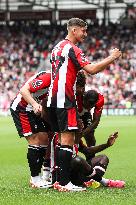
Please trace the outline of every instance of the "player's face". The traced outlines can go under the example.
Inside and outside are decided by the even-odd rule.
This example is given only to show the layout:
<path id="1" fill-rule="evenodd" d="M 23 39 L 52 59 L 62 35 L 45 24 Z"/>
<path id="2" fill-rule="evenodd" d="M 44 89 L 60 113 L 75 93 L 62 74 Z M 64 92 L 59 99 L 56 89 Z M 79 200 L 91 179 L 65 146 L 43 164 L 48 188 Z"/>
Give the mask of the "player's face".
<path id="1" fill-rule="evenodd" d="M 89 110 L 93 108 L 94 106 L 95 108 L 95 104 L 90 104 L 90 102 L 88 101 L 83 100 L 83 104 L 85 109 Z"/>
<path id="2" fill-rule="evenodd" d="M 77 27 L 79 26 L 75 27 L 74 34 L 77 41 L 78 42 L 83 42 L 84 40 L 87 36 L 87 27 Z"/>

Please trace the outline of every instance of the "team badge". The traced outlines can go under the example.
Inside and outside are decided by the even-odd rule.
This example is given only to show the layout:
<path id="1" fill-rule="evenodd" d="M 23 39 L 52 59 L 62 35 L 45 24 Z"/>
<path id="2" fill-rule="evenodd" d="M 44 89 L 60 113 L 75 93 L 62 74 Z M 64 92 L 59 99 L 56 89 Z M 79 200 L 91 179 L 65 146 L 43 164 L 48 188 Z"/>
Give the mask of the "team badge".
<path id="1" fill-rule="evenodd" d="M 44 82 L 42 80 L 38 80 L 32 83 L 33 88 L 41 87 L 39 86 Z"/>

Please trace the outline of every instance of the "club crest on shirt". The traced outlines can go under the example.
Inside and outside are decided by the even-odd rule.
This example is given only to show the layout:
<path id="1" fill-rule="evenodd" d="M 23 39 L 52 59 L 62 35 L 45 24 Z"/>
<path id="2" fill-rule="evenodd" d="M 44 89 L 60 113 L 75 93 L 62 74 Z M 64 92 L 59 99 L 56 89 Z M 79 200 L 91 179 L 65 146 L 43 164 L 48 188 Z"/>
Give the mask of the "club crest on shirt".
<path id="1" fill-rule="evenodd" d="M 34 88 L 40 87 L 40 85 L 44 82 L 42 80 L 38 80 L 34 82 L 32 82 L 33 89 Z"/>

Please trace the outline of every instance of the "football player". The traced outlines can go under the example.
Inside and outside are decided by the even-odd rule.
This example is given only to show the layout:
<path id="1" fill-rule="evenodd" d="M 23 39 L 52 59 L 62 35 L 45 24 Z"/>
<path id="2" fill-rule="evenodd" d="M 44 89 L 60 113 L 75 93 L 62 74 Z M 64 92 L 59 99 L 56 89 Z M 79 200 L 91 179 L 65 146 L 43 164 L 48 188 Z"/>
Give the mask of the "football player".
<path id="1" fill-rule="evenodd" d="M 51 76 L 50 72 L 47 72 L 43 71 L 38 73 L 33 76 L 23 85 L 15 98 L 11 104 L 10 107 L 11 114 L 15 125 L 19 135 L 22 139 L 22 137 L 26 139 L 28 143 L 28 151 L 27 155 L 28 163 L 30 170 L 31 174 L 31 178 L 30 183 L 32 187 L 43 188 L 47 188 L 51 186 L 52 185 L 48 182 L 42 179 L 40 175 L 41 171 L 41 169 L 48 144 L 48 131 L 50 130 L 50 126 L 49 125 L 41 116 L 42 110 L 41 100 L 45 99 L 47 96 L 48 89 L 51 81 Z"/>

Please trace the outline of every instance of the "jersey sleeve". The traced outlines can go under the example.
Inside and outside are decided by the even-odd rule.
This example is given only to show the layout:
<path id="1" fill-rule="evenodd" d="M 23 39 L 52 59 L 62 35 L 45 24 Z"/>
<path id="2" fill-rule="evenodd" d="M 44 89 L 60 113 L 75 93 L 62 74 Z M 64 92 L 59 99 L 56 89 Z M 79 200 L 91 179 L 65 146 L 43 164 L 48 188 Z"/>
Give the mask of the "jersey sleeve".
<path id="1" fill-rule="evenodd" d="M 82 50 L 77 47 L 73 48 L 73 47 L 70 49 L 69 56 L 77 69 L 80 70 L 85 66 L 89 64 L 90 64 L 90 62 L 83 52 L 82 51 Z"/>
<path id="2" fill-rule="evenodd" d="M 30 87 L 30 92 L 34 93 L 39 90 L 44 89 L 49 87 L 51 82 L 51 74 L 49 73 L 45 73 L 45 74 L 37 76 L 31 81 L 28 83 Z"/>
<path id="3" fill-rule="evenodd" d="M 95 106 L 94 113 L 99 115 L 99 113 L 100 115 L 103 109 L 104 103 L 104 96 L 103 95 L 99 93 L 98 101 L 97 102 Z"/>

